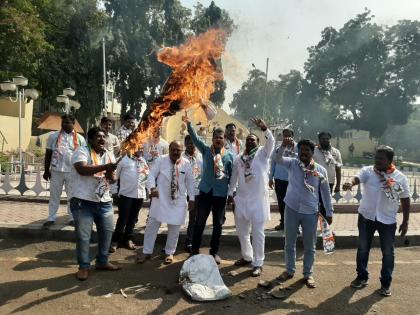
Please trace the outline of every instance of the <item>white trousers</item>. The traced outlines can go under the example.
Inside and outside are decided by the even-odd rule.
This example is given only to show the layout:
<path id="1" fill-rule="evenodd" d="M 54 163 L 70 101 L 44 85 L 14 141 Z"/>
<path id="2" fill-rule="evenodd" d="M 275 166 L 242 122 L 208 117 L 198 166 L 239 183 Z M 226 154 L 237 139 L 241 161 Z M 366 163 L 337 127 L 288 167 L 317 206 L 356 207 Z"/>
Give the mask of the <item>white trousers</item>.
<path id="1" fill-rule="evenodd" d="M 248 261 L 252 261 L 252 267 L 261 267 L 263 264 L 265 256 L 265 235 L 264 230 L 265 222 L 253 222 L 240 217 L 235 216 L 235 222 L 237 234 L 240 242 L 241 248 L 241 252 L 243 259 Z M 251 245 L 250 232 L 252 228 L 252 243 Z"/>
<path id="2" fill-rule="evenodd" d="M 147 222 L 144 236 L 143 253 L 146 254 L 152 254 L 157 236 L 161 223 L 154 218 L 149 216 Z M 180 229 L 181 225 L 172 225 L 168 224 L 168 230 L 166 243 L 165 250 L 165 255 L 172 255 L 175 253 L 178 241 Z"/>
<path id="3" fill-rule="evenodd" d="M 71 178 L 71 172 L 62 172 L 51 170 L 50 187 L 49 211 L 48 221 L 56 221 L 57 212 L 60 204 L 60 199 L 64 185 L 67 196 L 69 195 L 69 182 Z M 69 205 L 69 201 L 67 204 L 67 210 L 69 217 L 70 215 L 70 220 L 73 220 Z"/>

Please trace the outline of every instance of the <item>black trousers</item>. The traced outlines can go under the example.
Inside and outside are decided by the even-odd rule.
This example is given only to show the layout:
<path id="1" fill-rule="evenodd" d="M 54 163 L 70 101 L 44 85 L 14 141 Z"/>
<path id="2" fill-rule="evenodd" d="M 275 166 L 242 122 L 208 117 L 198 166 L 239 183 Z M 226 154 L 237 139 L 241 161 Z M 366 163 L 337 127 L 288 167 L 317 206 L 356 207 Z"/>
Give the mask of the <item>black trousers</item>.
<path id="1" fill-rule="evenodd" d="M 323 203 L 321 194 L 319 191 L 319 200 L 320 204 L 319 207 L 319 211 L 323 216 L 325 219 L 326 215 L 326 210 Z M 329 185 L 330 189 L 330 193 L 332 194 L 333 188 L 334 186 L 335 185 L 330 183 Z"/>
<path id="2" fill-rule="evenodd" d="M 198 209 L 199 195 L 196 195 L 195 198 L 195 205 L 193 209 L 189 210 L 189 220 L 187 229 L 186 244 L 187 245 L 191 245 L 192 243 L 193 236 L 196 220 Z"/>
<path id="3" fill-rule="evenodd" d="M 283 223 L 284 225 L 284 212 L 285 206 L 284 199 L 286 195 L 288 185 L 288 181 L 286 181 L 278 179 L 274 179 L 275 185 L 275 191 L 278 203 L 279 210 L 280 214 L 280 221 L 281 225 Z"/>
<path id="4" fill-rule="evenodd" d="M 143 203 L 143 199 L 133 198 L 127 197 L 120 194 L 118 206 L 119 212 L 117 221 L 112 240 L 112 242 L 116 242 L 120 243 L 125 242 L 132 239 L 134 227 L 138 220 L 138 215 Z"/>
<path id="5" fill-rule="evenodd" d="M 213 255 L 217 254 L 219 249 L 219 244 L 222 231 L 222 226 L 225 220 L 225 208 L 226 204 L 227 196 L 222 197 L 214 196 L 212 190 L 208 194 L 201 191 L 199 196 L 197 213 L 192 242 L 192 254 L 198 254 L 202 239 L 203 232 L 205 227 L 208 216 L 212 211 L 213 221 L 213 228 L 210 246 L 210 254 Z"/>

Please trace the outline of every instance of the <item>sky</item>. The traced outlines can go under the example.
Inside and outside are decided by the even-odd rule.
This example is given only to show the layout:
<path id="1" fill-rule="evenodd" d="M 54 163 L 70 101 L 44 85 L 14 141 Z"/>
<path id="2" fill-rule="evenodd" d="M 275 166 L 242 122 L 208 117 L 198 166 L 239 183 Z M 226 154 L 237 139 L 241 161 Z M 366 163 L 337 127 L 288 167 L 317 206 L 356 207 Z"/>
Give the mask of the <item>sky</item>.
<path id="1" fill-rule="evenodd" d="M 240 89 L 242 82 L 246 80 L 248 72 L 252 69 L 252 62 L 258 68 L 265 72 L 266 61 L 269 57 L 268 79 L 274 79 L 292 69 L 303 70 L 304 63 L 307 58 L 307 47 L 317 44 L 321 37 L 321 32 L 326 26 L 331 26 L 337 29 L 341 28 L 347 21 L 368 8 L 375 17 L 374 21 L 379 24 L 392 25 L 403 19 L 420 19 L 420 1 L 412 0 L 274 0 L 215 0 L 216 5 L 228 11 L 238 27 L 229 40 L 223 62 L 224 75 L 227 83 L 226 98 L 224 109 L 229 110 L 228 106 L 235 92 Z M 197 2 L 196 0 L 180 0 L 183 5 L 192 9 Z M 208 6 L 212 0 L 200 0 L 203 5 Z"/>

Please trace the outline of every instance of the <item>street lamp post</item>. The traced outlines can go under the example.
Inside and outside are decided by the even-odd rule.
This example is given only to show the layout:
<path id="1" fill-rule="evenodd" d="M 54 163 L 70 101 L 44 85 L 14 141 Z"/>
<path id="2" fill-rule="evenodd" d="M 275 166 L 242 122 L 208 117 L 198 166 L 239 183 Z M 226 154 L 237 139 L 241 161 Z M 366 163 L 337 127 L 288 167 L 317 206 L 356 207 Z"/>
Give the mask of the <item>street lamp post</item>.
<path id="1" fill-rule="evenodd" d="M 64 111 L 65 113 L 69 114 L 71 106 L 72 107 L 74 107 L 76 109 L 80 108 L 80 103 L 79 103 L 76 101 L 71 100 L 70 97 L 73 97 L 75 94 L 75 90 L 69 87 L 70 88 L 67 88 L 63 89 L 63 94 L 56 97 L 56 101 L 60 103 L 64 103 L 65 104 Z"/>
<path id="2" fill-rule="evenodd" d="M 6 81 L 0 84 L 0 89 L 4 91 L 16 91 L 16 96 L 15 100 L 9 97 L 10 102 L 19 102 L 19 113 L 18 126 L 19 124 L 18 133 L 18 143 L 19 161 L 19 165 L 21 168 L 23 163 L 22 154 L 22 120 L 21 122 L 22 114 L 22 103 L 28 97 L 34 100 L 38 99 L 38 91 L 34 89 L 23 89 L 28 83 L 28 79 L 22 76 L 15 76 L 12 81 Z"/>
<path id="3" fill-rule="evenodd" d="M 262 117 L 263 115 L 263 120 L 265 120 L 266 102 L 267 89 L 268 77 L 268 73 L 269 59 L 267 56 L 266 63 L 265 80 L 264 94 L 263 103 L 263 110 Z M 252 67 L 255 69 L 257 69 L 254 63 L 252 63 Z"/>

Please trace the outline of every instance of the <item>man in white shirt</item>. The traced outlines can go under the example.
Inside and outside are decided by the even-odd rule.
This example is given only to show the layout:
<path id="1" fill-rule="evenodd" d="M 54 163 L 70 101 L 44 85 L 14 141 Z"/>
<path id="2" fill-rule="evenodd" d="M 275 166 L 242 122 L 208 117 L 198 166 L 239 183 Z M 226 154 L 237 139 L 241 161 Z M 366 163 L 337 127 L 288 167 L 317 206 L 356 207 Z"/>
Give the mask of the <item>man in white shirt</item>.
<path id="1" fill-rule="evenodd" d="M 109 152 L 113 152 L 115 157 L 119 155 L 120 147 L 120 142 L 117 136 L 111 133 L 113 126 L 113 120 L 108 117 L 102 117 L 101 122 L 101 128 L 104 130 L 106 139 L 106 148 Z"/>
<path id="2" fill-rule="evenodd" d="M 120 142 L 120 143 L 126 139 L 131 133 L 135 128 L 135 126 L 136 120 L 134 115 L 130 113 L 128 113 L 124 115 L 123 120 L 123 126 L 116 132 L 116 136 L 117 136 Z"/>
<path id="3" fill-rule="evenodd" d="M 149 172 L 149 168 L 143 156 L 143 148 L 141 147 L 133 156 L 125 155 L 120 162 L 117 167 L 116 175 L 120 182 L 119 186 L 118 217 L 114 232 L 110 250 L 110 252 L 115 252 L 117 247 L 124 247 L 130 250 L 135 250 L 136 246 L 132 240 L 134 227 L 138 219 L 138 215 L 144 200 L 146 197 L 146 184 Z"/>
<path id="4" fill-rule="evenodd" d="M 328 132 L 320 132 L 318 135 L 319 144 L 316 146 L 313 157 L 316 163 L 317 163 L 324 167 L 327 171 L 328 180 L 331 192 L 340 192 L 341 180 L 341 174 L 342 160 L 340 151 L 336 148 L 332 146 L 330 142 L 332 135 Z M 326 212 L 323 201 L 320 195 L 320 207 L 319 211 L 325 218 Z"/>
<path id="5" fill-rule="evenodd" d="M 167 142 L 162 138 L 161 137 L 161 132 L 160 128 L 154 132 L 153 136 L 144 146 L 144 156 L 150 168 L 152 168 L 152 166 L 155 160 L 159 157 L 163 155 L 168 154 L 168 150 L 169 146 Z"/>
<path id="6" fill-rule="evenodd" d="M 234 123 L 230 123 L 225 126 L 225 134 L 226 138 L 225 143 L 225 149 L 230 152 L 232 153 L 234 158 L 243 151 L 243 144 L 241 140 L 237 138 L 236 133 L 236 126 Z"/>
<path id="7" fill-rule="evenodd" d="M 96 270 L 116 271 L 121 268 L 108 262 L 108 259 L 113 229 L 113 214 L 112 199 L 109 189 L 110 183 L 115 182 L 115 170 L 117 166 L 113 152 L 108 152 L 105 148 L 105 133 L 100 127 L 93 127 L 88 132 L 88 138 L 89 146 L 79 147 L 72 157 L 72 161 L 74 168 L 72 173 L 73 179 L 70 187 L 71 197 L 71 210 L 75 221 L 76 239 L 76 249 L 79 268 L 76 277 L 80 280 L 85 280 L 88 278 L 90 266 L 90 242 L 93 222 L 95 222 L 98 235 L 98 253 L 96 257 Z"/>
<path id="8" fill-rule="evenodd" d="M 259 138 L 254 134 L 249 134 L 246 139 L 245 147 L 245 151 L 241 154 L 237 156 L 234 162 L 231 180 L 229 187 L 228 202 L 234 201 L 236 205 L 234 215 L 237 233 L 240 241 L 241 247 L 242 258 L 235 262 L 235 266 L 244 266 L 252 263 L 253 269 L 251 276 L 256 277 L 261 275 L 264 258 L 265 237 L 264 230 L 265 222 L 270 219 L 270 211 L 268 185 L 269 160 L 274 147 L 274 138 L 271 132 L 267 127 L 264 121 L 260 119 L 252 119 L 251 121 L 264 132 L 267 141 L 263 147 L 259 147 Z M 252 245 L 250 237 L 250 228 L 252 231 Z M 233 193 L 236 188 L 236 194 L 233 198 Z"/>
<path id="9" fill-rule="evenodd" d="M 173 255 L 176 250 L 181 225 L 185 224 L 186 210 L 194 207 L 195 194 L 194 179 L 189 161 L 181 156 L 184 147 L 178 141 L 173 141 L 169 147 L 169 154 L 158 158 L 151 169 L 147 182 L 151 201 L 150 209 L 145 231 L 143 251 L 137 257 L 137 262 L 142 263 L 151 258 L 159 229 L 162 223 L 166 223 L 168 227 L 168 231 L 165 252 L 166 256 L 164 261 L 165 265 L 173 263 Z M 187 202 L 187 195 L 190 200 Z"/>
<path id="10" fill-rule="evenodd" d="M 196 220 L 198 199 L 199 193 L 199 189 L 198 187 L 201 179 L 202 167 L 203 161 L 201 153 L 197 150 L 192 140 L 190 135 L 186 135 L 184 139 L 184 143 L 185 149 L 182 156 L 190 162 L 195 182 L 195 201 L 196 199 L 195 207 L 189 211 L 189 220 L 188 224 L 187 231 L 186 243 L 185 248 L 187 252 L 192 253 L 192 241 L 194 226 Z"/>
<path id="11" fill-rule="evenodd" d="M 63 186 L 64 185 L 68 200 L 69 198 L 69 189 L 68 189 L 71 178 L 71 173 L 72 167 L 71 160 L 73 153 L 79 146 L 86 146 L 85 139 L 74 130 L 74 126 L 75 120 L 73 116 L 65 114 L 61 118 L 62 120 L 61 125 L 62 129 L 53 133 L 48 137 L 45 158 L 45 170 L 43 177 L 46 181 L 50 180 L 49 214 L 48 219 L 43 225 L 44 228 L 48 228 L 55 223 L 56 217 L 60 202 Z M 70 217 L 69 225 L 73 225 L 73 220 L 69 205 L 68 203 L 68 213 Z"/>
<path id="12" fill-rule="evenodd" d="M 400 201 L 403 213 L 403 221 L 399 228 L 400 235 L 405 236 L 408 229 L 408 225 L 410 205 L 410 192 L 407 177 L 395 168 L 393 164 L 394 151 L 390 147 L 381 145 L 376 149 L 375 160 L 375 165 L 363 168 L 357 176 L 352 178 L 351 182 L 345 183 L 342 190 L 349 190 L 355 185 L 363 184 L 363 194 L 358 211 L 359 213 L 358 223 L 359 235 L 359 243 L 356 260 L 357 264 L 357 277 L 350 285 L 355 288 L 362 288 L 368 285 L 369 274 L 367 269 L 370 249 L 375 231 L 378 230 L 382 254 L 381 285 L 380 294 L 384 296 L 391 296 L 391 289 L 392 275 L 394 267 L 394 245 L 396 228 L 397 228 L 396 218 Z"/>

